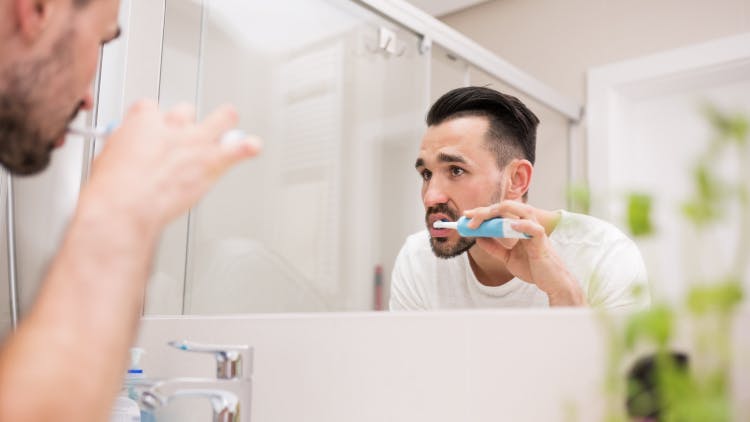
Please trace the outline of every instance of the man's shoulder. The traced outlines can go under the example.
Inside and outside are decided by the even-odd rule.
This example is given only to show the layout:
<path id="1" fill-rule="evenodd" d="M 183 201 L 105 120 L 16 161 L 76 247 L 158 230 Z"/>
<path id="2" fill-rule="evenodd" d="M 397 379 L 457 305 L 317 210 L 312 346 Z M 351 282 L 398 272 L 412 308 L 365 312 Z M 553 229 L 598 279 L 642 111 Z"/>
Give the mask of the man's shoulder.
<path id="1" fill-rule="evenodd" d="M 647 273 L 643 259 L 636 243 L 615 225 L 599 218 L 582 214 L 563 212 L 560 226 L 562 230 L 558 235 L 557 246 L 570 271 L 578 278 L 587 293 L 587 299 L 590 305 L 597 307 L 640 307 L 648 305 Z M 637 287 L 647 293 L 637 297 L 633 292 Z"/>
<path id="2" fill-rule="evenodd" d="M 620 241 L 631 242 L 631 239 L 621 230 L 613 224 L 604 220 L 588 215 L 561 210 L 561 219 L 552 234 L 552 239 L 562 243 L 574 243 L 587 244 L 593 246 L 601 246 L 607 244 L 615 243 Z"/>

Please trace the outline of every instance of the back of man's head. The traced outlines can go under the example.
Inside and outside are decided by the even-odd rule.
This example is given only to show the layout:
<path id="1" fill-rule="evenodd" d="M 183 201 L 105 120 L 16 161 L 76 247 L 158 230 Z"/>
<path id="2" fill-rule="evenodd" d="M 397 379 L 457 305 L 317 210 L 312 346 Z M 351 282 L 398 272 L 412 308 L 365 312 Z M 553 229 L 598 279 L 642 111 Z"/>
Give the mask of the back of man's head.
<path id="1" fill-rule="evenodd" d="M 512 158 L 520 158 L 525 159 L 534 164 L 535 158 L 536 129 L 540 120 L 522 102 L 515 97 L 484 87 L 462 87 L 450 91 L 439 98 L 433 105 L 429 111 L 426 120 L 427 126 L 435 126 L 452 119 L 471 116 L 486 117 L 489 123 L 489 127 L 486 140 L 489 149 L 496 154 L 498 167 L 503 168 Z"/>

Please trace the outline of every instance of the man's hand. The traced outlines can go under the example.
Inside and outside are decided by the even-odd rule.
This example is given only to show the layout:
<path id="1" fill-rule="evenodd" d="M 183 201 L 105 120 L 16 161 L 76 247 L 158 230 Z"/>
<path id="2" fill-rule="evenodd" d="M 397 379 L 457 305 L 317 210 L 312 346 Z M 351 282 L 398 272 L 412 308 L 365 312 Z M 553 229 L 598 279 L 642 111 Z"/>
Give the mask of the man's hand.
<path id="1" fill-rule="evenodd" d="M 540 222 L 540 218 L 544 218 L 542 212 L 529 205 L 517 201 L 507 200 L 499 203 L 466 211 L 464 215 L 472 220 L 467 225 L 473 229 L 477 228 L 483 221 L 498 217 L 516 220 L 511 226 L 514 230 L 530 235 L 532 239 L 477 238 L 477 245 L 489 254 L 502 261 L 513 275 L 527 282 L 534 284 L 548 295 L 551 306 L 585 306 L 584 295 L 578 283 L 568 271 L 561 259 L 552 247 L 545 228 L 546 223 L 554 225 L 553 221 Z"/>
<path id="2" fill-rule="evenodd" d="M 219 141 L 222 135 L 237 125 L 237 115 L 234 109 L 227 106 L 219 108 L 199 123 L 195 123 L 195 113 L 192 105 L 182 104 L 165 113 L 159 112 L 156 102 L 142 101 L 132 107 L 124 119 L 120 128 L 110 136 L 100 156 L 95 160 L 89 185 L 82 194 L 82 202 L 93 197 L 98 205 L 106 207 L 108 212 L 135 218 L 138 226 L 151 232 L 158 231 L 167 223 L 188 209 L 211 187 L 218 177 L 234 164 L 242 160 L 255 155 L 260 151 L 260 142 L 251 138 L 224 146 Z"/>

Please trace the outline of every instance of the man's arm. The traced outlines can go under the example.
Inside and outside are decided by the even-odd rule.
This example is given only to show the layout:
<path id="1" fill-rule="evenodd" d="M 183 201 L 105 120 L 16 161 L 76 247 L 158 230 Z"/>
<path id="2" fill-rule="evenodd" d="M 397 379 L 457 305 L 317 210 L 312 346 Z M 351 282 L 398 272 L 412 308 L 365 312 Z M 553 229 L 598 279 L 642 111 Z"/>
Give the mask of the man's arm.
<path id="1" fill-rule="evenodd" d="M 190 207 L 229 166 L 257 153 L 259 147 L 249 142 L 222 147 L 218 141 L 220 135 L 237 124 L 234 110 L 226 108 L 217 111 L 199 125 L 194 124 L 192 107 L 179 106 L 167 114 L 160 113 L 155 103 L 143 102 L 131 109 L 119 130 L 109 138 L 104 149 L 95 162 L 89 184 L 82 190 L 77 209 L 63 242 L 61 251 L 54 259 L 33 308 L 4 346 L 0 355 L 0 421 L 106 421 L 127 365 L 127 353 L 134 340 L 142 305 L 142 299 L 157 239 L 163 226 Z"/>

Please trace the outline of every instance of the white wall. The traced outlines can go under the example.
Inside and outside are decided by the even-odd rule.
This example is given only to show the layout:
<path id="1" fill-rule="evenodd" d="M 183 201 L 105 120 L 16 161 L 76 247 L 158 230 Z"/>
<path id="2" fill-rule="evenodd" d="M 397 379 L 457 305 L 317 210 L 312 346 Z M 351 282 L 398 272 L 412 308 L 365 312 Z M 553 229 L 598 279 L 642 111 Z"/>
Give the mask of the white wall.
<path id="1" fill-rule="evenodd" d="M 550 1 L 540 0 L 494 0 L 442 18 L 444 22 L 563 94 L 586 103 L 585 77 L 587 69 L 612 62 L 739 33 L 750 31 L 750 3 L 745 0 L 693 1 L 669 0 L 658 1 L 646 0 L 624 1 L 588 0 Z M 571 152 L 563 143 L 551 145 L 554 140 L 543 140 L 538 147 L 537 175 L 530 201 L 545 207 L 565 206 L 564 196 L 560 191 L 560 180 L 566 180 L 569 170 L 575 180 L 585 179 L 585 149 L 583 145 L 583 129 L 579 129 L 576 139 L 577 148 Z M 565 157 L 570 151 L 581 166 L 568 170 L 565 160 L 556 157 Z M 540 128 L 540 136 L 545 124 L 544 118 Z"/>
<path id="2" fill-rule="evenodd" d="M 265 315 L 209 318 L 191 317 L 143 320 L 138 345 L 145 348 L 144 369 L 152 377 L 196 376 L 212 377 L 215 366 L 210 356 L 190 354 L 166 347 L 166 340 L 178 339 L 228 344 L 246 344 L 254 347 L 250 419 L 265 422 L 303 420 L 308 422 L 391 421 L 563 421 L 573 414 L 576 421 L 602 421 L 604 412 L 604 374 L 607 367 L 606 336 L 600 317 L 586 310 L 559 310 L 554 312 L 528 310 L 467 312 L 330 314 L 269 316 Z M 747 308 L 736 320 L 733 340 L 735 359 L 732 367 L 735 403 L 739 415 L 748 415 L 750 398 L 750 337 L 743 328 L 750 320 Z M 682 350 L 691 350 L 689 338 L 685 337 L 675 344 Z M 176 405 L 172 412 L 182 414 Z"/>
<path id="3" fill-rule="evenodd" d="M 588 68 L 721 37 L 750 31 L 750 4 L 745 0 L 692 1 L 670 0 L 653 1 L 649 0 L 618 1 L 608 0 L 570 0 L 563 2 L 540 0 L 494 0 L 442 18 L 444 22 L 565 95 L 576 99 L 581 103 L 585 102 L 585 73 Z"/>

